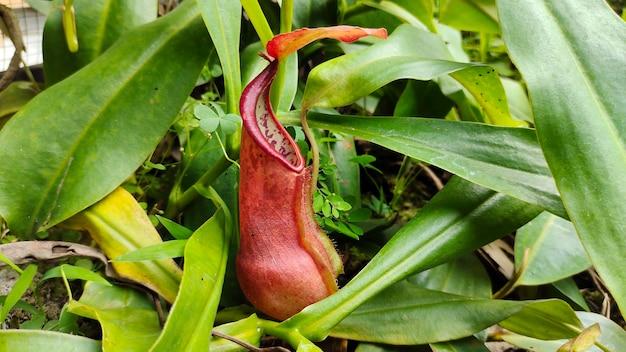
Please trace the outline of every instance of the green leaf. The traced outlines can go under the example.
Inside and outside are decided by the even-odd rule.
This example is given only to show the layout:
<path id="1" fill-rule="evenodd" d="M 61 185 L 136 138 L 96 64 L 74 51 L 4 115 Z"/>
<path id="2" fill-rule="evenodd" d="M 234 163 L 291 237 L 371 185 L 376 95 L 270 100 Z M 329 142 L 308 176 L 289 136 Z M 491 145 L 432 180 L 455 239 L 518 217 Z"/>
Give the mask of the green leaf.
<path id="1" fill-rule="evenodd" d="M 262 335 L 262 331 L 259 328 L 259 318 L 254 314 L 246 318 L 230 323 L 217 326 L 212 330 L 214 330 L 248 343 L 254 346 L 259 346 Z M 242 347 L 232 342 L 222 338 L 213 336 L 211 340 L 210 347 L 210 352 L 243 351 L 248 351 L 248 349 Z"/>
<path id="2" fill-rule="evenodd" d="M 241 92 L 241 81 L 239 61 L 239 50 L 240 26 L 242 14 L 242 7 L 240 1 L 222 0 L 200 0 L 197 3 L 216 50 L 218 54 L 222 68 L 226 93 L 227 113 L 238 113 L 238 103 Z"/>
<path id="3" fill-rule="evenodd" d="M 433 20 L 433 2 L 429 0 L 421 0 L 417 1 L 413 0 L 398 0 L 376 1 L 362 0 L 361 3 L 374 8 L 378 10 L 386 12 L 394 16 L 404 22 L 418 28 L 427 29 L 432 32 L 437 32 L 437 30 Z"/>
<path id="4" fill-rule="evenodd" d="M 7 221 L 12 232 L 23 238 L 28 238 L 41 229 L 46 229 L 75 214 L 111 192 L 139 167 L 165 134 L 193 87 L 208 55 L 210 44 L 194 1 L 188 1 L 171 13 L 149 24 L 138 28 L 127 35 L 108 51 L 82 70 L 38 95 L 10 120 L 0 132 L 0 213 Z"/>
<path id="5" fill-rule="evenodd" d="M 219 119 L 219 117 L 215 110 L 208 106 L 202 104 L 198 104 L 194 106 L 194 116 L 200 120 L 209 119 Z"/>
<path id="6" fill-rule="evenodd" d="M 350 199 L 351 204 L 356 208 L 361 207 L 361 192 L 360 173 L 359 164 L 350 161 L 357 157 L 354 139 L 352 136 L 334 135 L 336 141 L 328 143 L 328 152 L 334 163 L 337 167 L 334 171 L 329 183 L 330 190 L 340 195 L 344 199 Z"/>
<path id="7" fill-rule="evenodd" d="M 363 270 L 338 292 L 323 300 L 306 308 L 280 325 L 286 328 L 297 328 L 305 336 L 313 340 L 323 339 L 336 324 L 359 306 L 384 289 L 413 273 L 434 267 L 462 254 L 467 253 L 488 243 L 517 228 L 539 214 L 540 210 L 528 204 L 470 183 L 455 177 L 408 223 L 398 231 L 395 235 L 368 264 Z"/>
<path id="8" fill-rule="evenodd" d="M 130 252 L 128 252 L 113 259 L 111 259 L 111 262 L 121 262 L 125 261 L 128 262 L 160 259 L 167 258 L 176 258 L 183 257 L 184 253 L 184 249 L 187 241 L 185 238 L 184 240 L 173 240 L 155 244 L 140 248 Z"/>
<path id="9" fill-rule="evenodd" d="M 587 327 L 597 323 L 600 325 L 601 335 L 597 337 L 597 343 L 602 345 L 607 351 L 618 351 L 626 345 L 626 331 L 613 321 L 599 314 L 587 312 L 575 312 L 583 325 Z"/>
<path id="10" fill-rule="evenodd" d="M 53 345 L 55 350 L 61 351 L 102 352 L 102 343 L 98 341 L 80 336 L 52 331 L 34 330 L 0 330 L 0 350 L 5 351 L 44 351 L 49 350 Z"/>
<path id="11" fill-rule="evenodd" d="M 107 351 L 146 351 L 157 337 L 161 330 L 159 318 L 152 301 L 145 293 L 121 286 L 107 286 L 92 282 L 87 282 L 80 300 L 71 300 L 68 306 L 68 311 L 81 316 L 97 320 L 102 328 L 102 350 Z"/>
<path id="12" fill-rule="evenodd" d="M 559 195 L 537 142 L 534 130 L 523 128 L 508 128 L 472 123 L 434 119 L 395 117 L 363 117 L 332 115 L 310 112 L 307 117 L 312 128 L 320 128 L 361 138 L 444 169 L 470 181 L 542 207 L 555 214 L 563 217 L 567 216 Z"/>
<path id="13" fill-rule="evenodd" d="M 29 264 L 23 272 L 21 272 L 19 278 L 15 282 L 2 305 L 0 312 L 0 321 L 4 321 L 6 318 L 9 312 L 17 303 L 22 296 L 29 288 L 37 272 L 37 265 L 33 264 Z"/>
<path id="14" fill-rule="evenodd" d="M 626 312 L 626 272 L 623 268 L 623 257 L 626 252 L 625 222 L 626 200 L 626 100 L 623 95 L 623 85 L 626 80 L 626 24 L 601 0 L 581 2 L 573 0 L 531 1 L 520 2 L 508 0 L 498 2 L 503 34 L 511 57 L 527 82 L 533 109 L 538 138 L 571 219 L 593 264 L 611 292 L 621 310 Z"/>
<path id="15" fill-rule="evenodd" d="M 309 27 L 314 27 L 331 26 L 337 24 L 332 20 L 335 20 L 337 16 L 337 0 L 326 0 L 322 1 L 314 0 L 293 0 L 294 6 L 293 23 L 296 28 Z"/>
<path id="16" fill-rule="evenodd" d="M 169 232 L 174 238 L 179 239 L 188 239 L 192 235 L 193 231 L 167 218 L 157 215 L 156 216 L 159 221 Z"/>
<path id="17" fill-rule="evenodd" d="M 220 126 L 223 132 L 227 135 L 233 134 L 237 132 L 242 123 L 241 116 L 234 114 L 226 114 L 220 118 Z"/>
<path id="18" fill-rule="evenodd" d="M 525 307 L 519 312 L 498 324 L 505 328 L 519 334 L 545 340 L 552 340 L 568 338 L 574 338 L 584 327 L 570 306 L 565 302 L 558 300 L 548 300 L 536 302 Z"/>
<path id="19" fill-rule="evenodd" d="M 203 132 L 211 133 L 215 132 L 220 125 L 220 119 L 218 118 L 204 118 L 199 121 L 199 125 Z"/>
<path id="20" fill-rule="evenodd" d="M 60 226 L 81 231 L 88 231 L 92 238 L 109 258 L 116 258 L 129 252 L 163 242 L 147 215 L 130 193 L 120 187 L 97 203 L 62 223 Z M 133 281 L 151 289 L 162 296 L 169 302 L 173 302 L 178 292 L 181 278 L 181 270 L 172 259 L 165 258 L 154 260 L 135 262 L 118 262 L 111 263 L 117 274 L 127 280 Z"/>
<path id="21" fill-rule="evenodd" d="M 591 311 L 587 304 L 581 292 L 581 291 L 572 277 L 570 277 L 552 283 L 552 286 L 561 294 L 573 303 L 573 308 L 579 310 L 575 307 L 577 306 L 587 311 Z"/>
<path id="22" fill-rule="evenodd" d="M 503 85 L 493 68 L 479 64 L 454 61 L 443 39 L 437 35 L 406 25 L 397 28 L 386 41 L 381 41 L 364 50 L 337 58 L 316 66 L 308 76 L 302 103 L 303 107 L 336 107 L 350 104 L 362 97 L 395 80 L 406 78 L 421 80 L 430 80 L 439 76 L 449 74 L 466 88 L 475 98 L 490 119 L 494 121 L 510 121 L 511 125 L 520 126 L 519 122 L 511 121 Z"/>
<path id="23" fill-rule="evenodd" d="M 443 0 L 439 6 L 439 18 L 440 22 L 460 30 L 469 31 L 490 33 L 495 34 L 499 33 L 498 17 L 495 0 Z"/>
<path id="24" fill-rule="evenodd" d="M 491 282 L 489 277 L 482 264 L 474 254 L 469 254 L 456 258 L 449 262 L 424 271 L 412 276 L 406 280 L 422 288 L 470 297 L 487 298 L 491 298 Z"/>
<path id="25" fill-rule="evenodd" d="M 519 270 L 526 250 L 528 250 L 526 267 L 517 281 L 518 285 L 538 285 L 550 283 L 571 276 L 589 268 L 591 264 L 572 224 L 568 221 L 549 213 L 544 212 L 517 231 L 515 243 L 515 268 Z"/>
<path id="26" fill-rule="evenodd" d="M 433 352 L 489 352 L 490 350 L 485 346 L 484 342 L 480 340 L 474 336 L 470 336 L 458 340 L 429 344 Z"/>
<path id="27" fill-rule="evenodd" d="M 8 118 L 8 117 L 14 114 L 37 94 L 38 88 L 33 83 L 24 81 L 17 81 L 12 83 L 6 88 L 0 92 L 0 130 Z"/>
<path id="28" fill-rule="evenodd" d="M 111 286 L 111 284 L 104 278 L 100 275 L 88 269 L 77 266 L 66 264 L 64 264 L 59 266 L 51 268 L 41 277 L 40 281 L 52 278 L 59 278 L 63 276 L 69 280 L 79 279 L 80 280 L 97 282 L 101 284 Z"/>
<path id="29" fill-rule="evenodd" d="M 94 1 L 90 0 L 73 0 L 75 22 L 78 40 L 78 51 L 70 52 L 66 43 L 62 19 L 63 6 L 64 0 L 55 0 L 46 20 L 43 37 L 43 49 L 45 60 L 44 69 L 47 87 L 50 87 L 74 73 L 94 60 L 108 49 L 121 37 L 128 34 L 135 27 L 155 20 L 157 16 L 157 5 L 155 0 Z"/>
<path id="30" fill-rule="evenodd" d="M 495 300 L 455 295 L 421 288 L 405 282 L 401 282 L 388 288 L 366 302 L 333 328 L 330 335 L 338 337 L 362 341 L 404 345 L 421 344 L 459 339 L 482 330 L 508 317 L 518 311 L 527 303 L 516 301 Z M 411 329 L 405 328 L 410 321 Z"/>
<path id="31" fill-rule="evenodd" d="M 152 347 L 152 351 L 172 350 L 179 351 L 193 351 L 208 350 L 211 338 L 210 333 L 220 299 L 228 255 L 230 242 L 231 219 L 227 209 L 220 206 L 219 210 L 190 237 L 185 248 L 185 265 L 180 290 L 161 335 Z"/>
<path id="32" fill-rule="evenodd" d="M 596 352 L 605 351 L 620 351 L 622 347 L 626 345 L 626 332 L 619 325 L 607 318 L 599 314 L 584 312 L 576 312 L 576 314 L 584 326 L 589 327 L 596 323 L 600 325 L 601 334 L 597 337 L 595 346 L 591 347 L 588 351 Z M 553 340 L 543 340 L 513 333 L 508 332 L 501 335 L 504 340 L 519 347 L 541 351 L 555 351 L 560 347 L 567 342 L 567 339 Z"/>

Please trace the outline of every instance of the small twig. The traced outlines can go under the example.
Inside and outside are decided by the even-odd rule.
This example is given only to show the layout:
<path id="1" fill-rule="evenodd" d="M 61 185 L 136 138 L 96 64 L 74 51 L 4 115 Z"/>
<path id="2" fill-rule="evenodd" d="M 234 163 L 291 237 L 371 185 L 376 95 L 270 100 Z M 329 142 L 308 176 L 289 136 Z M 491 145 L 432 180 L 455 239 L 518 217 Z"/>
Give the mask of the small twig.
<path id="1" fill-rule="evenodd" d="M 15 48 L 14 54 L 6 71 L 0 79 L 0 92 L 4 89 L 14 80 L 18 73 L 22 59 L 21 53 L 26 50 L 23 42 L 21 30 L 19 26 L 17 18 L 11 9 L 0 3 L 0 22 L 6 25 L 6 28 L 2 28 L 7 31 L 7 33 Z"/>
<path id="2" fill-rule="evenodd" d="M 523 258 L 520 267 L 514 274 L 512 278 L 498 291 L 492 295 L 492 299 L 500 299 L 505 297 L 514 291 L 517 286 L 517 282 L 527 267 L 528 263 L 530 249 L 526 248 L 524 252 Z"/>
<path id="3" fill-rule="evenodd" d="M 610 319 L 611 313 L 611 296 L 608 292 L 604 283 L 596 271 L 591 267 L 588 271 L 592 280 L 597 288 L 604 298 L 602 302 L 601 314 Z"/>
<path id="4" fill-rule="evenodd" d="M 441 180 L 434 172 L 430 167 L 421 162 L 418 162 L 418 164 L 423 170 L 426 174 L 433 182 L 438 190 L 441 190 L 444 186 L 443 182 Z"/>
<path id="5" fill-rule="evenodd" d="M 262 348 L 257 347 L 246 342 L 238 339 L 227 334 L 220 332 L 216 330 L 212 330 L 211 334 L 216 337 L 222 338 L 237 344 L 251 351 L 256 352 L 275 352 L 273 351 L 282 352 L 290 352 L 288 349 L 278 346 Z"/>
<path id="6" fill-rule="evenodd" d="M 159 295 L 153 292 L 150 292 L 152 298 L 159 318 L 160 326 L 162 327 L 164 326 L 166 321 L 166 317 L 163 311 L 163 309 Z"/>

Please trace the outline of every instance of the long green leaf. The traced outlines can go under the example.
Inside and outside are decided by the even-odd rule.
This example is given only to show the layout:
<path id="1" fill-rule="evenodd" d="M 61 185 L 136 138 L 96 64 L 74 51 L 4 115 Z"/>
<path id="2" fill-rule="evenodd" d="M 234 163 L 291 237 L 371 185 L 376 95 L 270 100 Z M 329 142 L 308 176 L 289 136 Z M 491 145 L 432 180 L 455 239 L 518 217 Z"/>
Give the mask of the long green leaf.
<path id="1" fill-rule="evenodd" d="M 297 328 L 303 335 L 312 340 L 322 340 L 334 326 L 363 303 L 384 289 L 415 272 L 433 267 L 484 245 L 517 228 L 539 214 L 540 209 L 518 200 L 465 181 L 460 178 L 453 178 L 424 208 L 389 241 L 361 272 L 339 291 L 327 298 L 305 309 L 280 325 L 286 328 Z"/>
<path id="2" fill-rule="evenodd" d="M 587 312 L 575 312 L 585 327 L 591 326 L 593 324 L 598 323 L 602 332 L 600 336 L 598 336 L 597 341 L 609 350 L 612 351 L 618 351 L 626 345 L 626 330 L 610 319 L 599 314 Z"/>
<path id="3" fill-rule="evenodd" d="M 519 301 L 505 301 L 455 295 L 417 287 L 406 282 L 401 282 L 392 286 L 375 296 L 352 313 L 332 330 L 331 335 L 356 340 L 401 345 L 414 345 L 452 340 L 471 335 L 492 325 L 519 311 L 527 303 Z M 407 329 L 408 324 L 412 327 Z"/>
<path id="4" fill-rule="evenodd" d="M 555 214 L 563 217 L 567 216 L 554 182 L 551 176 L 538 144 L 533 130 L 524 128 L 505 128 L 476 123 L 470 123 L 435 119 L 392 117 L 361 117 L 333 115 L 311 112 L 307 115 L 311 126 L 341 133 L 349 134 L 369 141 L 444 169 L 470 181 L 542 207 Z"/>
<path id="5" fill-rule="evenodd" d="M 157 0 L 105 0 L 101 1 L 83 0 L 74 0 L 73 4 L 78 42 L 78 51 L 71 53 L 66 44 L 62 18 L 64 0 L 55 0 L 46 20 L 43 37 L 43 49 L 45 60 L 44 70 L 47 86 L 49 87 L 65 78 L 94 60 L 109 48 L 121 37 L 137 26 L 147 23 L 156 19 L 157 15 Z"/>
<path id="6" fill-rule="evenodd" d="M 520 268 L 525 251 L 528 250 L 526 267 L 516 283 L 520 285 L 538 285 L 550 283 L 573 275 L 586 269 L 591 266 L 587 254 L 582 246 L 574 228 L 570 222 L 549 213 L 543 213 L 517 231 L 515 243 L 515 264 L 517 271 Z"/>
<path id="7" fill-rule="evenodd" d="M 53 345 L 55 350 L 62 351 L 102 352 L 102 343 L 98 341 L 80 336 L 52 331 L 36 330 L 0 330 L 0 351 L 42 351 L 49 350 Z"/>
<path id="8" fill-rule="evenodd" d="M 93 282 L 88 282 L 79 301 L 71 300 L 68 305 L 68 311 L 74 314 L 93 319 L 98 321 L 102 328 L 102 346 L 104 351 L 133 351 L 142 352 L 146 351 L 159 334 L 161 330 L 159 317 L 151 299 L 144 293 L 122 286 L 107 286 Z"/>
<path id="9" fill-rule="evenodd" d="M 495 121 L 505 121 L 510 120 L 510 124 L 520 126 L 518 122 L 511 120 L 503 86 L 493 68 L 479 64 L 454 61 L 443 39 L 435 34 L 406 25 L 398 27 L 385 41 L 379 42 L 366 49 L 328 61 L 315 67 L 308 76 L 302 103 L 303 107 L 337 107 L 350 104 L 364 96 L 395 80 L 404 79 L 430 80 L 439 76 L 449 74 L 465 87 L 473 96 L 491 119 Z"/>
<path id="10" fill-rule="evenodd" d="M 626 311 L 626 272 L 623 268 L 623 257 L 626 252 L 626 141 L 626 100 L 623 93 L 626 75 L 626 24 L 601 0 L 580 1 L 570 0 L 535 0 L 522 2 L 507 0 L 498 2 L 504 39 L 513 60 L 527 82 L 532 102 L 538 138 L 571 219 L 592 262 L 605 282 L 622 311 Z"/>
<path id="11" fill-rule="evenodd" d="M 111 262 L 131 261 L 139 261 L 160 259 L 167 258 L 176 258 L 183 257 L 187 240 L 170 240 L 140 248 L 111 259 Z"/>
<path id="12" fill-rule="evenodd" d="M 226 93 L 227 113 L 238 113 L 238 103 L 241 92 L 241 85 L 239 49 L 240 25 L 241 21 L 242 7 L 240 1 L 222 0 L 199 0 L 198 5 L 203 18 L 219 57 L 223 73 Z"/>
<path id="13" fill-rule="evenodd" d="M 69 78 L 45 91 L 30 102 L 7 123 L 0 134 L 0 213 L 7 221 L 14 234 L 28 238 L 38 230 L 48 228 L 78 212 L 108 194 L 136 170 L 166 132 L 194 85 L 208 55 L 210 41 L 194 1 L 187 1 L 171 13 L 130 33 L 95 61 Z"/>
<path id="14" fill-rule="evenodd" d="M 26 292 L 30 286 L 37 272 L 37 265 L 33 264 L 29 264 L 23 272 L 21 272 L 19 277 L 16 281 L 11 289 L 2 305 L 0 312 L 0 321 L 4 321 L 7 316 L 9 312 L 22 296 Z"/>
<path id="15" fill-rule="evenodd" d="M 60 226 L 81 231 L 88 231 L 92 238 L 109 258 L 116 258 L 122 255 L 163 242 L 147 215 L 132 195 L 124 189 L 120 187 L 98 202 L 64 222 Z M 170 258 L 155 259 L 136 262 L 128 262 L 116 261 L 111 264 L 118 275 L 125 279 L 142 285 L 151 289 L 162 296 L 169 302 L 173 302 L 178 292 L 182 274 L 177 264 Z"/>
<path id="16" fill-rule="evenodd" d="M 551 340 L 576 337 L 584 327 L 572 309 L 567 303 L 557 300 L 549 300 L 547 301 L 540 301 L 525 307 L 517 313 L 505 320 L 499 323 L 504 328 L 520 334 L 545 340 Z"/>
<path id="17" fill-rule="evenodd" d="M 228 210 L 224 208 L 222 204 L 216 204 L 220 207 L 213 217 L 203 224 L 189 239 L 185 248 L 185 265 L 180 290 L 161 335 L 152 347 L 150 351 L 208 351 L 211 338 L 210 331 L 213 325 L 221 294 L 229 251 L 231 220 Z"/>
<path id="18" fill-rule="evenodd" d="M 62 265 L 54 267 L 45 272 L 45 274 L 41 277 L 40 281 L 52 278 L 58 278 L 63 277 L 69 280 L 73 280 L 78 279 L 86 281 L 92 281 L 97 282 L 104 285 L 111 286 L 111 284 L 107 280 L 97 273 L 85 268 L 69 264 L 62 264 Z"/>
<path id="19" fill-rule="evenodd" d="M 215 327 L 214 330 L 235 338 L 240 341 L 244 341 L 255 346 L 259 346 L 262 335 L 262 331 L 259 327 L 259 318 L 253 313 L 250 317 Z M 214 336 L 211 340 L 210 351 L 213 352 L 246 351 L 248 350 L 234 343 L 234 342 L 226 340 L 226 339 Z"/>
<path id="20" fill-rule="evenodd" d="M 406 280 L 421 288 L 470 297 L 483 298 L 490 298 L 492 294 L 491 281 L 483 265 L 474 254 L 460 256 L 451 261 L 419 273 Z"/>
<path id="21" fill-rule="evenodd" d="M 496 8 L 495 0 L 442 0 L 439 6 L 439 19 L 441 23 L 448 25 L 460 30 L 470 31 L 491 33 L 495 34 L 499 33 L 498 16 Z"/>

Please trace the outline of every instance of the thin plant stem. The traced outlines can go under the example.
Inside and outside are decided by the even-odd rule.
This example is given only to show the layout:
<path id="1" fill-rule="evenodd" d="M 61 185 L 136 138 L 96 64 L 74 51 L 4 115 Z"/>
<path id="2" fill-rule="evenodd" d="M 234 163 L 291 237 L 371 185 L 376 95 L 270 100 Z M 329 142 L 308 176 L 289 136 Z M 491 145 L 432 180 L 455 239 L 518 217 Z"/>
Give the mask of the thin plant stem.
<path id="1" fill-rule="evenodd" d="M 312 131 L 308 124 L 306 117 L 307 110 L 304 106 L 301 111 L 300 119 L 303 132 L 308 140 L 311 148 L 312 158 L 312 166 L 311 164 L 312 171 L 311 182 L 312 186 L 311 188 L 311 192 L 314 193 L 316 188 L 319 170 L 320 163 L 319 150 L 318 146 Z"/>
<path id="2" fill-rule="evenodd" d="M 511 279 L 498 291 L 492 295 L 492 299 L 500 299 L 507 296 L 511 293 L 517 288 L 517 284 L 519 279 L 526 269 L 528 264 L 529 251 L 528 247 L 524 252 L 524 253 L 520 267 L 515 273 Z"/>

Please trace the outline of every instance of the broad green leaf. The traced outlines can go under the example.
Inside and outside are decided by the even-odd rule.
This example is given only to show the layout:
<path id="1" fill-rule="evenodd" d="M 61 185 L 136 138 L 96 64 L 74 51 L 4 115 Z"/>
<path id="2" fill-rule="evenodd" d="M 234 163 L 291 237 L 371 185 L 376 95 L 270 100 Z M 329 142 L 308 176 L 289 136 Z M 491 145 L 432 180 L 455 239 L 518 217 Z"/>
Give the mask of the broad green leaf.
<path id="1" fill-rule="evenodd" d="M 391 0 L 390 2 L 394 3 L 401 7 L 407 11 L 420 20 L 420 22 L 426 26 L 431 32 L 437 32 L 437 30 L 434 19 L 434 10 L 435 12 L 434 3 L 432 0 Z"/>
<path id="2" fill-rule="evenodd" d="M 102 352 L 102 345 L 100 341 L 95 340 L 80 336 L 52 331 L 36 330 L 0 330 L 0 350 L 5 351 L 44 351 L 49 350 L 53 345 L 55 350 L 59 351 L 76 352 Z"/>
<path id="3" fill-rule="evenodd" d="M 302 107 L 337 107 L 350 104 L 362 97 L 395 80 L 404 79 L 430 80 L 439 76 L 449 74 L 469 91 L 484 110 L 491 121 L 509 121 L 511 125 L 519 126 L 519 123 L 510 119 L 506 97 L 502 84 L 493 68 L 479 64 L 454 61 L 443 39 L 439 36 L 404 24 L 396 29 L 387 40 L 381 41 L 364 50 L 337 58 L 316 66 L 308 76 L 303 99 Z"/>
<path id="4" fill-rule="evenodd" d="M 509 332 L 506 332 L 501 334 L 502 339 L 507 342 L 515 346 L 531 351 L 557 351 L 563 344 L 567 342 L 567 339 L 555 340 L 543 340 L 530 337 Z M 594 348 L 593 352 L 598 352 L 600 351 Z"/>
<path id="5" fill-rule="evenodd" d="M 597 345 L 602 345 L 606 350 L 613 351 L 620 351 L 626 344 L 626 332 L 623 327 L 621 327 L 613 321 L 599 314 L 587 312 L 576 312 L 577 316 L 586 327 L 596 323 L 600 324 L 601 335 L 597 337 Z"/>
<path id="6" fill-rule="evenodd" d="M 544 212 L 517 231 L 515 243 L 515 268 L 519 270 L 526 251 L 528 250 L 526 267 L 517 281 L 517 285 L 538 285 L 550 283 L 571 276 L 589 268 L 591 264 L 571 222 L 546 212 Z"/>
<path id="7" fill-rule="evenodd" d="M 611 292 L 621 310 L 626 312 L 626 272 L 623 268 L 623 257 L 626 252 L 626 155 L 626 100 L 622 94 L 626 75 L 626 24 L 601 0 L 581 2 L 573 0 L 535 0 L 522 2 L 507 0 L 498 2 L 504 39 L 512 59 L 527 82 L 533 109 L 538 138 L 571 219 L 593 264 Z"/>
<path id="8" fill-rule="evenodd" d="M 0 130 L 7 120 L 11 116 L 21 108 L 36 95 L 39 88 L 35 86 L 32 82 L 21 81 L 17 81 L 12 83 L 6 88 L 0 92 Z"/>
<path id="9" fill-rule="evenodd" d="M 575 339 L 571 339 L 560 347 L 556 352 L 582 352 L 587 351 L 594 346 L 596 339 L 601 333 L 600 329 L 599 324 L 596 323 L 584 329 Z"/>
<path id="10" fill-rule="evenodd" d="M 123 351 L 128 352 L 132 351 L 143 352 L 147 350 L 160 333 L 161 329 L 158 315 L 151 299 L 145 293 L 121 286 L 107 286 L 92 282 L 87 282 L 82 295 L 78 301 L 72 299 L 68 306 L 68 311 L 81 316 L 97 320 L 102 328 L 102 350 L 107 351 Z"/>
<path id="11" fill-rule="evenodd" d="M 259 318 L 254 314 L 246 318 L 230 323 L 217 326 L 212 330 L 214 330 L 248 343 L 255 346 L 259 346 L 262 335 L 261 329 L 259 329 Z M 248 351 L 247 349 L 223 338 L 213 336 L 211 340 L 210 347 L 210 352 L 221 352 Z"/>
<path id="12" fill-rule="evenodd" d="M 432 16 L 425 16 L 429 9 L 432 15 L 432 1 L 420 1 L 423 3 L 421 4 L 417 1 L 407 4 L 406 0 L 402 5 L 399 1 L 381 1 L 361 0 L 362 4 L 373 8 L 380 11 L 385 12 L 395 17 L 405 23 L 407 23 L 415 27 L 432 31 L 435 29 Z M 427 20 L 431 27 L 429 27 L 403 5 L 410 5 L 413 4 L 413 9 L 423 8 L 423 10 L 418 12 L 422 14 L 422 18 Z M 419 6 L 421 5 L 425 5 L 427 6 Z"/>
<path id="13" fill-rule="evenodd" d="M 585 300 L 582 294 L 580 289 L 572 277 L 570 277 L 552 283 L 552 286 L 561 294 L 566 298 L 572 302 L 574 309 L 579 310 L 577 306 L 581 308 L 586 311 L 591 311 Z"/>
<path id="14" fill-rule="evenodd" d="M 64 265 L 57 266 L 50 269 L 41 277 L 40 281 L 52 278 L 57 278 L 64 277 L 69 280 L 79 279 L 80 280 L 97 282 L 101 284 L 111 286 L 111 284 L 104 278 L 100 275 L 88 269 L 81 267 L 73 265 L 67 264 L 62 264 Z"/>
<path id="15" fill-rule="evenodd" d="M 223 72 L 228 113 L 238 113 L 238 103 L 241 92 L 241 84 L 239 50 L 240 26 L 242 14 L 242 7 L 240 1 L 222 0 L 198 0 L 198 5 L 207 28 L 219 57 Z"/>
<path id="16" fill-rule="evenodd" d="M 293 24 L 295 28 L 310 27 L 319 27 L 335 25 L 338 11 L 337 0 L 294 0 L 293 11 Z"/>
<path id="17" fill-rule="evenodd" d="M 469 336 L 462 339 L 452 341 L 429 344 L 433 352 L 488 352 L 490 351 L 485 345 L 482 341 L 473 336 Z"/>
<path id="18" fill-rule="evenodd" d="M 487 298 L 491 298 L 491 281 L 482 264 L 474 254 L 467 254 L 469 255 L 460 256 L 451 261 L 419 273 L 406 279 L 408 281 L 422 288 L 470 297 Z"/>
<path id="19" fill-rule="evenodd" d="M 126 253 L 118 257 L 111 259 L 111 262 L 121 262 L 126 261 L 126 262 L 150 260 L 169 258 L 179 258 L 184 256 L 184 250 L 187 240 L 170 240 L 140 248 L 131 252 Z"/>
<path id="20" fill-rule="evenodd" d="M 575 313 L 567 303 L 559 300 L 547 300 L 530 304 L 514 315 L 499 323 L 502 327 L 513 332 L 523 335 L 545 340 L 550 340 L 574 338 L 583 328 L 582 324 Z"/>
<path id="21" fill-rule="evenodd" d="M 97 203 L 62 223 L 61 226 L 72 229 L 88 231 L 91 236 L 107 256 L 109 258 L 116 258 L 122 255 L 136 250 L 163 242 L 144 211 L 131 194 L 122 188 L 119 188 Z M 117 273 L 122 277 L 150 288 L 162 296 L 169 302 L 173 302 L 177 294 L 182 274 L 180 269 L 173 260 L 168 258 L 155 260 L 135 262 L 113 262 L 112 264 Z"/>
<path id="22" fill-rule="evenodd" d="M 498 18 L 495 0 L 443 0 L 439 5 L 439 19 L 441 23 L 448 25 L 457 29 L 466 31 L 483 32 L 495 34 L 499 33 Z"/>
<path id="23" fill-rule="evenodd" d="M 78 51 L 70 52 L 66 43 L 62 18 L 64 0 L 55 0 L 47 17 L 43 37 L 43 52 L 45 60 L 44 70 L 47 87 L 52 86 L 88 64 L 94 60 L 109 48 L 121 37 L 127 34 L 135 27 L 155 20 L 157 16 L 157 0 L 109 0 L 103 1 L 81 0 L 74 0 L 73 4 L 78 42 Z"/>
<path id="24" fill-rule="evenodd" d="M 434 351 L 427 345 L 417 346 L 399 346 L 379 344 L 369 343 L 359 343 L 359 344 L 354 352 L 430 352 Z"/>
<path id="25" fill-rule="evenodd" d="M 323 300 L 310 306 L 281 324 L 285 328 L 298 328 L 302 334 L 312 340 L 319 340 L 324 338 L 334 326 L 359 306 L 384 289 L 415 272 L 431 268 L 476 249 L 514 230 L 539 214 L 539 208 L 484 188 L 455 177 L 408 223 L 400 229 L 359 274 L 338 292 Z"/>
<path id="26" fill-rule="evenodd" d="M 520 310 L 527 302 L 495 300 L 449 294 L 417 287 L 407 282 L 400 282 L 379 293 L 358 308 L 332 329 L 331 335 L 355 340 L 402 345 L 414 345 L 459 339 L 480 331 L 506 318 Z M 407 329 L 408 324 L 411 328 Z"/>
<path id="27" fill-rule="evenodd" d="M 19 277 L 14 284 L 3 303 L 0 312 L 0 321 L 4 321 L 6 318 L 9 312 L 17 303 L 22 296 L 30 287 L 37 272 L 37 265 L 33 264 L 29 264 L 23 272 L 21 272 Z"/>
<path id="28" fill-rule="evenodd" d="M 210 48 L 210 42 L 194 1 L 188 1 L 166 16 L 132 31 L 96 60 L 69 78 L 44 91 L 32 100 L 10 120 L 0 132 L 0 214 L 6 219 L 13 234 L 29 239 L 39 230 L 46 229 L 75 214 L 111 192 L 139 167 L 165 134 L 193 87 L 204 64 Z"/>
<path id="29" fill-rule="evenodd" d="M 501 77 L 502 84 L 506 92 L 509 105 L 509 109 L 512 117 L 518 120 L 533 123 L 533 119 L 532 110 L 527 93 L 522 83 L 518 81 L 505 77 Z"/>
<path id="30" fill-rule="evenodd" d="M 310 112 L 307 117 L 312 127 L 350 135 L 370 141 L 395 151 L 426 162 L 446 170 L 470 181 L 542 207 L 555 214 L 563 217 L 567 216 L 559 195 L 537 142 L 534 130 L 523 128 L 504 128 L 483 124 L 433 119 L 397 117 L 363 117 L 332 115 Z"/>
<path id="31" fill-rule="evenodd" d="M 231 219 L 227 209 L 220 206 L 219 210 L 187 240 L 185 248 L 185 264 L 180 291 L 173 305 L 162 333 L 150 351 L 164 351 L 168 350 L 183 351 L 208 351 L 211 338 L 210 331 L 213 325 L 221 294 L 229 251 Z"/>
<path id="32" fill-rule="evenodd" d="M 588 349 L 589 352 L 612 351 L 620 351 L 626 344 L 626 332 L 619 325 L 607 318 L 599 314 L 584 312 L 576 312 L 584 327 L 589 327 L 596 323 L 600 325 L 600 330 L 601 334 L 597 337 L 595 346 Z M 508 332 L 501 335 L 504 340 L 519 347 L 530 349 L 534 351 L 555 351 L 566 343 L 568 339 L 552 340 L 543 340 L 513 333 Z"/>
<path id="33" fill-rule="evenodd" d="M 393 115 L 401 117 L 406 116 L 435 117 L 444 118 L 453 105 L 453 102 L 442 93 L 438 85 L 432 81 L 424 81 L 412 80 L 407 82 L 406 87 L 397 101 L 395 106 Z"/>

